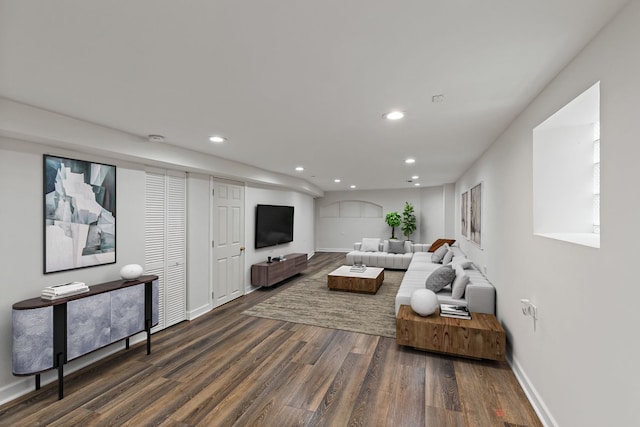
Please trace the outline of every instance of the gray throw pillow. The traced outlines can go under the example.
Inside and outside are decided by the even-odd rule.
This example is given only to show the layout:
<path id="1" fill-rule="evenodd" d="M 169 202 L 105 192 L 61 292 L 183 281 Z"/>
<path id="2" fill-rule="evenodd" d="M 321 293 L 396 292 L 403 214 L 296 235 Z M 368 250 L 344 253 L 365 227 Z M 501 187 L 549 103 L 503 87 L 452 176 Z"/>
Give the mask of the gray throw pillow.
<path id="1" fill-rule="evenodd" d="M 434 292 L 438 292 L 448 285 L 452 283 L 456 277 L 456 273 L 454 269 L 449 265 L 444 266 L 440 267 L 431 273 L 428 277 L 425 284 L 426 289 L 432 290 Z"/>
<path id="2" fill-rule="evenodd" d="M 404 254 L 405 252 L 405 245 L 404 241 L 396 240 L 389 240 L 389 248 L 388 252 L 391 253 L 400 254 Z"/>
<path id="3" fill-rule="evenodd" d="M 454 254 L 454 252 L 450 249 L 448 249 L 442 260 L 442 264 L 448 264 L 452 261 Z"/>
<path id="4" fill-rule="evenodd" d="M 431 260 L 434 263 L 441 263 L 443 258 L 446 254 L 450 247 L 446 244 L 437 249 L 432 255 Z"/>

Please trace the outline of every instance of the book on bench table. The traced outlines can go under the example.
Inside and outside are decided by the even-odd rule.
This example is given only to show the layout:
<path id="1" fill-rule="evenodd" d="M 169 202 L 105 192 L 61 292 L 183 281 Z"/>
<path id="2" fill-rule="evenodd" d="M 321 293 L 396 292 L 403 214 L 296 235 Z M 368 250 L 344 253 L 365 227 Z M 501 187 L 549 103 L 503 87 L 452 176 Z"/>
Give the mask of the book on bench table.
<path id="1" fill-rule="evenodd" d="M 471 318 L 470 312 L 469 312 L 467 307 L 465 306 L 450 304 L 440 304 L 440 314 L 442 317 L 446 317 L 463 319 L 470 320 Z"/>

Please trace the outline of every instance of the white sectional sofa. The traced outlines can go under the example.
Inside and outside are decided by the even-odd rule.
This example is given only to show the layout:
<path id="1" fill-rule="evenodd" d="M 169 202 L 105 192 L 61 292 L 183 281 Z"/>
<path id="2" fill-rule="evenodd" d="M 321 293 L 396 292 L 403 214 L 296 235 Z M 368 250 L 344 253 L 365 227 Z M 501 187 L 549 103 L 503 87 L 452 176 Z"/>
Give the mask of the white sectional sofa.
<path id="1" fill-rule="evenodd" d="M 446 303 L 467 306 L 470 312 L 495 314 L 495 303 L 496 295 L 494 287 L 475 265 L 472 265 L 464 271 L 469 277 L 469 282 L 466 287 L 463 297 L 459 299 L 453 298 L 451 286 L 447 286 L 436 294 L 440 303 Z M 411 294 L 417 289 L 424 289 L 426 280 L 430 274 L 443 265 L 431 261 L 432 253 L 428 252 L 415 252 L 413 256 L 396 295 L 395 306 L 396 316 L 401 305 L 410 305 Z M 456 258 L 465 256 L 459 248 L 452 247 Z"/>
<path id="2" fill-rule="evenodd" d="M 389 269 L 407 270 L 395 298 L 395 312 L 397 316 L 401 304 L 410 305 L 411 294 L 417 289 L 424 289 L 426 281 L 430 274 L 444 265 L 432 261 L 433 252 L 428 252 L 432 245 L 426 244 L 416 244 L 409 242 L 404 242 L 404 253 L 389 253 L 389 241 L 385 240 L 378 243 L 378 251 L 367 250 L 363 251 L 362 242 L 354 243 L 354 250 L 346 254 L 346 261 L 348 265 L 358 264 Z M 494 287 L 475 265 L 471 264 L 463 271 L 470 279 L 461 298 L 453 298 L 451 284 L 436 293 L 440 303 L 447 303 L 466 306 L 472 312 L 495 314 L 495 305 L 496 293 Z M 455 260 L 459 261 L 466 256 L 458 246 L 451 246 Z"/>
<path id="3" fill-rule="evenodd" d="M 383 240 L 378 245 L 378 251 L 362 251 L 362 242 L 358 242 L 354 243 L 354 250 L 346 254 L 347 265 L 362 264 L 373 267 L 378 267 L 390 269 L 394 269 L 407 270 L 411 262 L 414 252 L 425 252 L 429 249 L 430 245 L 420 244 L 414 244 L 408 240 L 404 242 L 404 253 L 395 253 L 389 252 L 389 240 Z"/>

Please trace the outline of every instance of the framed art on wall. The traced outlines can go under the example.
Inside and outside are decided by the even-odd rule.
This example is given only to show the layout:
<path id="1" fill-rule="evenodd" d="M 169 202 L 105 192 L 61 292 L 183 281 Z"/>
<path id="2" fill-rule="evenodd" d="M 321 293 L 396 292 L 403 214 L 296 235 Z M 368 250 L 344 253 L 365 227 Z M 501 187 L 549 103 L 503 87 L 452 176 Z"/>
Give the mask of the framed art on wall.
<path id="1" fill-rule="evenodd" d="M 48 155 L 43 156 L 44 254 L 44 274 L 115 263 L 116 259 L 116 166 Z"/>
<path id="2" fill-rule="evenodd" d="M 468 209 L 469 191 L 465 191 L 461 196 L 461 235 L 468 239 Z"/>
<path id="3" fill-rule="evenodd" d="M 480 246 L 481 246 L 481 236 L 482 232 L 481 230 L 482 226 L 481 217 L 482 193 L 482 185 L 480 182 L 470 190 L 470 206 L 469 210 L 470 240 Z"/>

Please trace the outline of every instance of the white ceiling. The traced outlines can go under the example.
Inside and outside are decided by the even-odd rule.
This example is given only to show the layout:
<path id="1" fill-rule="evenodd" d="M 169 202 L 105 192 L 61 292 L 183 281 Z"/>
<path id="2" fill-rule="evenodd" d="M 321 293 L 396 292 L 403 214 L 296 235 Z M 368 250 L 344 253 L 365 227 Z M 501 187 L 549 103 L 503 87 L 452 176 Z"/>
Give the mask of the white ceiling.
<path id="1" fill-rule="evenodd" d="M 0 0 L 0 96 L 137 135 L 161 134 L 172 144 L 304 179 L 326 191 L 348 189 L 352 183 L 359 189 L 408 188 L 412 174 L 423 187 L 455 181 L 544 87 L 628 0 L 415 0 L 411 1 L 347 0 L 171 0 Z M 406 110 L 406 118 L 397 122 L 383 121 L 382 114 L 392 109 Z M 207 137 L 219 133 L 229 138 L 225 144 L 212 144 Z M 432 103 L 432 95 L 445 94 L 442 103 Z M 413 166 L 403 164 L 406 157 L 417 159 Z M 306 167 L 303 173 L 293 171 L 299 165 Z"/>

